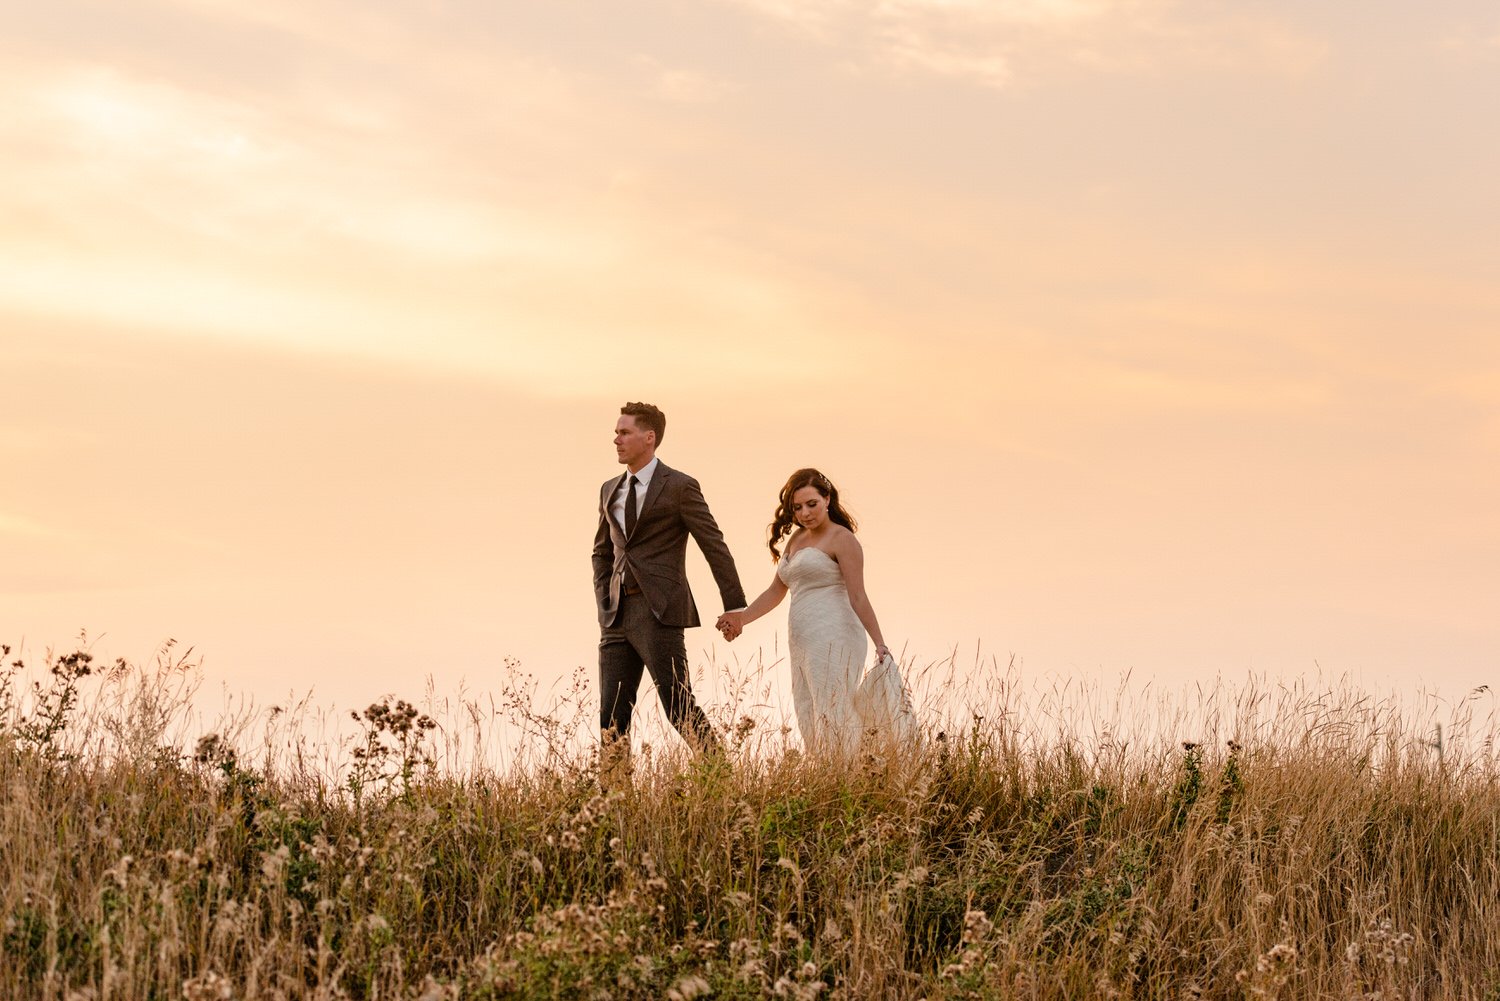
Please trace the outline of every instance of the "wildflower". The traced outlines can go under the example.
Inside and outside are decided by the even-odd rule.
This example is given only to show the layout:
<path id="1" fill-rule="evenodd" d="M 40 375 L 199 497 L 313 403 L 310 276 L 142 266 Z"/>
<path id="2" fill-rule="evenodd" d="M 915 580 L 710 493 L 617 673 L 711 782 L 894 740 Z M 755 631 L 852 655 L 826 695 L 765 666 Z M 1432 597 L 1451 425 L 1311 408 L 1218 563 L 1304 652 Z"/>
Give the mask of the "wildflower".
<path id="1" fill-rule="evenodd" d="M 232 985 L 229 980 L 216 972 L 210 970 L 196 977 L 186 979 L 181 986 L 185 1001 L 228 1001 L 233 997 Z"/>
<path id="2" fill-rule="evenodd" d="M 1289 943 L 1277 943 L 1265 955 L 1266 959 L 1273 963 L 1293 962 L 1297 957 L 1297 949 Z"/>
<path id="3" fill-rule="evenodd" d="M 965 913 L 965 929 L 962 939 L 963 943 L 967 945 L 984 941 L 993 932 L 994 926 L 983 910 L 971 910 Z"/>
<path id="4" fill-rule="evenodd" d="M 668 990 L 666 997 L 672 1001 L 688 1001 L 711 993 L 711 988 L 707 981 L 697 975 L 690 975 L 679 980 L 674 987 Z"/>
<path id="5" fill-rule="evenodd" d="M 891 893 L 900 893 L 912 887 L 922 884 L 928 876 L 928 870 L 923 866 L 915 866 L 910 870 L 899 874 L 892 888 Z"/>
<path id="6" fill-rule="evenodd" d="M 456 1001 L 459 997 L 459 989 L 457 985 L 451 984 L 442 984 L 437 981 L 429 974 L 424 982 L 422 992 L 417 996 L 416 1001 Z"/>
<path id="7" fill-rule="evenodd" d="M 263 855 L 261 867 L 262 875 L 267 882 L 274 882 L 279 876 L 290 856 L 290 849 L 284 844 L 279 846 L 274 852 L 268 852 Z"/>

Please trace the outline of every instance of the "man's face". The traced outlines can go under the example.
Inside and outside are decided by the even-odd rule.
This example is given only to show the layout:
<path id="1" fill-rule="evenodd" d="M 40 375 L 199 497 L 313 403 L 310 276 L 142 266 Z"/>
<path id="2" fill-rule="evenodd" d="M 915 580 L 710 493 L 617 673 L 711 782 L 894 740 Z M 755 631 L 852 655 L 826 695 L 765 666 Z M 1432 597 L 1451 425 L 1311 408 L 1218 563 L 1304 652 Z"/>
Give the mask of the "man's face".
<path id="1" fill-rule="evenodd" d="M 634 415 L 621 415 L 617 421 L 614 440 L 618 461 L 635 470 L 650 460 L 655 448 L 655 433 L 639 426 Z"/>

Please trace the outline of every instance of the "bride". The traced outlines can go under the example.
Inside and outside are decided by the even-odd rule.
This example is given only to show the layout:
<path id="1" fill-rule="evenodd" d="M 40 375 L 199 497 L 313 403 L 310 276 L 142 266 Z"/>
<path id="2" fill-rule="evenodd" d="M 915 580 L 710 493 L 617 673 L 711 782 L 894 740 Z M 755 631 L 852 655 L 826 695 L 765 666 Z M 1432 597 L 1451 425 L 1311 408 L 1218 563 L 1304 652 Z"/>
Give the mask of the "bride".
<path id="1" fill-rule="evenodd" d="M 775 608 L 789 591 L 793 595 L 787 624 L 793 701 L 804 744 L 811 751 L 848 754 L 857 748 L 862 734 L 905 736 L 910 723 L 910 710 L 896 664 L 891 657 L 865 589 L 863 548 L 855 536 L 856 522 L 841 505 L 835 486 L 815 468 L 796 470 L 782 489 L 767 543 L 777 570 L 769 587 L 743 611 L 725 613 L 716 624 L 727 640 L 734 640 L 746 625 Z M 862 679 L 867 634 L 875 642 L 876 664 Z M 778 546 L 786 539 L 785 556 Z"/>

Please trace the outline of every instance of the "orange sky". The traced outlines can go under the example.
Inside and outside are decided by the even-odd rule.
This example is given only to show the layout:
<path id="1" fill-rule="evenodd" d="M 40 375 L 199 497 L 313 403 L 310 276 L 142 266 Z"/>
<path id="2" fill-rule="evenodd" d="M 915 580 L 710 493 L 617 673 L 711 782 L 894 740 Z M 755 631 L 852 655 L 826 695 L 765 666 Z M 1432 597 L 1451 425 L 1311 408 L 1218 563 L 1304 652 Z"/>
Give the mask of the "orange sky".
<path id="1" fill-rule="evenodd" d="M 210 683 L 273 698 L 294 687 L 349 705 L 383 692 L 484 688 L 506 655 L 549 679 L 595 661 L 588 556 L 597 484 L 614 471 L 610 432 L 621 401 L 651 399 L 670 415 L 663 460 L 699 476 L 754 594 L 770 579 L 762 538 L 780 482 L 801 464 L 829 472 L 862 520 L 872 596 L 888 637 L 922 663 L 980 646 L 1039 678 L 1344 673 L 1395 686 L 1494 684 L 1500 654 L 1500 219 L 1500 18 L 1486 2 L 1391 6 L 1379 15 L 1334 4 L 1065 0 L 719 0 L 564 4 L 265 2 L 147 1 L 14 6 L 0 20 L 0 342 L 6 376 L 0 435 L 0 640 L 38 652 L 88 630 L 107 654 L 143 658 L 169 635 L 202 651 Z M 689 651 L 720 659 L 776 643 L 778 612 L 728 650 L 707 629 L 689 635 Z M 703 612 L 718 611 L 701 558 L 690 565 Z"/>

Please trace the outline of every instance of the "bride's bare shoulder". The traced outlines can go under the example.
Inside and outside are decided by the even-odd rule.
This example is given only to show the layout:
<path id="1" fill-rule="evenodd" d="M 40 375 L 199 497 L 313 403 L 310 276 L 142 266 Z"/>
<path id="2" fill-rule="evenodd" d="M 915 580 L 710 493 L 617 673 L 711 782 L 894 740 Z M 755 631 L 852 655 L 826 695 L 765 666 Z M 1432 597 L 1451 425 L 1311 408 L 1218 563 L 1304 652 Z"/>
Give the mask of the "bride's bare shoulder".
<path id="1" fill-rule="evenodd" d="M 835 524 L 830 526 L 831 534 L 829 541 L 829 548 L 834 550 L 851 551 L 862 549 L 859 541 L 854 532 L 843 526 Z"/>

